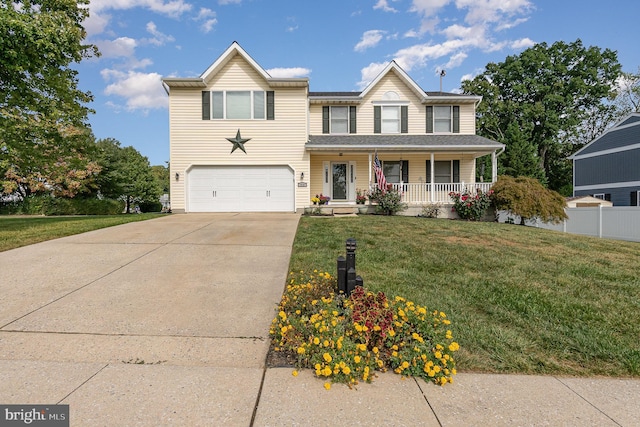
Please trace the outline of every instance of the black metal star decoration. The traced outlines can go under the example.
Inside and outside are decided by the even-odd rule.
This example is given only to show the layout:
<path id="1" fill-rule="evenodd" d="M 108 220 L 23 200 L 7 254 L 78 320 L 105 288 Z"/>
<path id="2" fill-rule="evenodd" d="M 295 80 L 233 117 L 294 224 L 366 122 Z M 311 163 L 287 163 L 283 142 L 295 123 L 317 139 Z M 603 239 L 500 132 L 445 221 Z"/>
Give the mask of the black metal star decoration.
<path id="1" fill-rule="evenodd" d="M 237 134 L 235 138 L 226 138 L 227 140 L 233 144 L 233 146 L 231 152 L 232 153 L 238 148 L 240 148 L 246 155 L 246 151 L 244 145 L 246 142 L 250 141 L 250 138 L 246 139 L 242 138 L 241 136 L 240 129 L 238 129 Z"/>

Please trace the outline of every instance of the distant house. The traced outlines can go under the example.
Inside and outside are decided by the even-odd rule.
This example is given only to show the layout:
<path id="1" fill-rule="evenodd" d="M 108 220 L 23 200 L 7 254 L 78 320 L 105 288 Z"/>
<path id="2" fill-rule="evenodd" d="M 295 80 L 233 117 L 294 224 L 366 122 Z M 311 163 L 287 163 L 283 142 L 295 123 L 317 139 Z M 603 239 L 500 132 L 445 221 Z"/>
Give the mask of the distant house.
<path id="1" fill-rule="evenodd" d="M 625 118 L 570 157 L 573 161 L 573 172 L 574 196 L 584 196 L 588 195 L 601 199 L 610 201 L 616 206 L 640 206 L 640 113 L 636 112 L 631 114 Z"/>
<path id="2" fill-rule="evenodd" d="M 611 207 L 613 206 L 612 202 L 600 198 L 596 198 L 592 196 L 577 196 L 575 197 L 570 197 L 566 198 L 566 204 L 568 208 L 593 207 L 600 207 L 598 206 L 607 207 Z"/>
<path id="3" fill-rule="evenodd" d="M 311 198 L 320 193 L 330 198 L 332 205 L 356 205 L 357 191 L 366 191 L 375 184 L 372 164 L 377 155 L 388 183 L 402 191 L 403 201 L 416 206 L 429 203 L 450 201 L 449 192 L 466 188 L 488 190 L 497 177 L 497 157 L 506 147 L 502 144 L 476 135 L 476 106 L 482 101 L 480 96 L 425 91 L 393 60 L 362 92 L 310 92 L 308 78 L 274 78 L 235 42 L 206 70 L 196 78 L 164 77 L 163 82 L 169 96 L 170 157 L 171 177 L 171 210 L 177 212 L 295 211 L 311 204 Z M 486 155 L 492 156 L 492 182 L 476 182 L 476 158 Z"/>

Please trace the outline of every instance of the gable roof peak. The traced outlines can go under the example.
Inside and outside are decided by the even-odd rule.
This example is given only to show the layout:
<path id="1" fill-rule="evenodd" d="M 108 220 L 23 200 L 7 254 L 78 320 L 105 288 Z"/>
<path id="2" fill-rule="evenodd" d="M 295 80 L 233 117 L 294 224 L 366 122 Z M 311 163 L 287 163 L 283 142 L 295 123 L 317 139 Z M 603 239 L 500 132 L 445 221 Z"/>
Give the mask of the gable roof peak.
<path id="1" fill-rule="evenodd" d="M 395 72 L 402 81 L 418 96 L 422 99 L 426 98 L 426 93 L 420 87 L 402 68 L 395 60 L 391 60 L 383 69 L 366 87 L 361 94 L 363 98 L 374 87 L 390 72 Z"/>
<path id="2" fill-rule="evenodd" d="M 236 55 L 240 55 L 244 59 L 266 80 L 271 79 L 269 73 L 260 66 L 240 45 L 237 41 L 233 41 L 229 47 L 218 57 L 218 59 L 203 72 L 200 77 L 205 83 L 213 76 Z"/>

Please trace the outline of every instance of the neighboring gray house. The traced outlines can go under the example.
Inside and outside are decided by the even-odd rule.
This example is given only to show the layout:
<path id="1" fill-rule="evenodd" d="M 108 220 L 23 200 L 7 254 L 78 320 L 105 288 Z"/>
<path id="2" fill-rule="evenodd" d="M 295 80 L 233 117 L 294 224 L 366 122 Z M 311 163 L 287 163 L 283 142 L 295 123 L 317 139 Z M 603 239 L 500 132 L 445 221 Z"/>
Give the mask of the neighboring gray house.
<path id="1" fill-rule="evenodd" d="M 574 196 L 583 196 L 588 195 L 613 202 L 614 206 L 640 206 L 640 111 L 631 114 L 609 129 L 570 157 L 573 161 L 573 174 Z"/>

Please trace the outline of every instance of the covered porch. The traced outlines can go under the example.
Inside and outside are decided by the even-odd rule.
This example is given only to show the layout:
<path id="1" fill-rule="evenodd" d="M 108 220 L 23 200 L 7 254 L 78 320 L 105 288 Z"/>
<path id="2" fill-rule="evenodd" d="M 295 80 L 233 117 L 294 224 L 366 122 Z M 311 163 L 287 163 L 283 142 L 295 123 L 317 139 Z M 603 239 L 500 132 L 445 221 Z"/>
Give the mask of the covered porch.
<path id="1" fill-rule="evenodd" d="M 366 194 L 377 186 L 373 165 L 376 152 L 382 165 L 387 182 L 402 194 L 402 200 L 410 206 L 422 206 L 430 204 L 445 204 L 452 203 L 448 193 L 481 190 L 486 193 L 497 179 L 497 157 L 504 149 L 503 145 L 475 135 L 458 135 L 447 138 L 440 135 L 400 136 L 376 135 L 359 137 L 354 135 L 334 136 L 311 136 L 306 148 L 310 154 L 310 197 L 321 194 L 329 199 L 329 204 L 335 206 L 355 205 L 358 194 Z M 491 182 L 476 182 L 476 158 L 491 155 Z"/>

